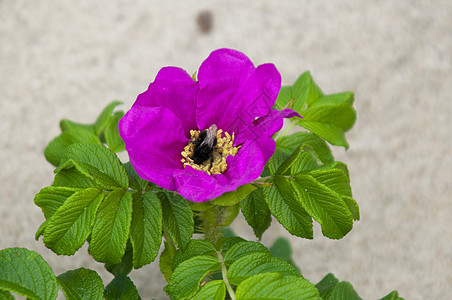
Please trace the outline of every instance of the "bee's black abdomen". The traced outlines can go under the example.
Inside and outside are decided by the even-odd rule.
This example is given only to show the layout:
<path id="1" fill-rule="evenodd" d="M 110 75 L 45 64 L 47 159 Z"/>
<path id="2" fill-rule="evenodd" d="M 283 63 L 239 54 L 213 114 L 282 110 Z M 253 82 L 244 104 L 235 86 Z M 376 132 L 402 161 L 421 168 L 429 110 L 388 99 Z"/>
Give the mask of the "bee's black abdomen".
<path id="1" fill-rule="evenodd" d="M 217 139 L 216 138 L 212 141 L 214 142 L 210 144 L 203 143 L 207 136 L 207 131 L 205 130 L 200 133 L 200 134 L 197 140 L 196 140 L 191 143 L 195 144 L 193 152 L 193 156 L 192 158 L 194 162 L 194 163 L 199 165 L 206 161 L 207 160 L 212 157 L 212 154 L 214 147 L 217 143 Z"/>

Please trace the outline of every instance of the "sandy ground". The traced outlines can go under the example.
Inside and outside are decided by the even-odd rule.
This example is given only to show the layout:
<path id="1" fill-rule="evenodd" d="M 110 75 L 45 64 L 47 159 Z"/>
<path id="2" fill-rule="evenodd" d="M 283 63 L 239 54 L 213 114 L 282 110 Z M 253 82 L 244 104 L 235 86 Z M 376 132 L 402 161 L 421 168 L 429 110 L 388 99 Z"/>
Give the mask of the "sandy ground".
<path id="1" fill-rule="evenodd" d="M 34 194 L 51 183 L 53 167 L 43 158 L 43 148 L 59 132 L 58 123 L 62 117 L 85 122 L 92 122 L 105 104 L 114 99 L 124 100 L 123 109 L 128 109 L 139 93 L 145 90 L 160 68 L 167 65 L 181 66 L 192 74 L 212 50 L 222 47 L 236 48 L 244 52 L 256 63 L 273 62 L 279 68 L 285 84 L 291 84 L 304 70 L 309 70 L 326 93 L 355 90 L 358 121 L 348 136 L 350 150 L 335 149 L 336 157 L 349 165 L 354 195 L 360 205 L 362 218 L 347 237 L 339 241 L 327 240 L 319 232 L 313 241 L 291 238 L 296 260 L 307 278 L 315 283 L 330 271 L 342 280 L 350 281 L 363 299 L 376 299 L 397 288 L 406 299 L 450 299 L 452 292 L 452 150 L 450 117 L 452 113 L 452 1 L 221 1 L 127 1 L 52 1 L 0 0 L 0 248 L 18 246 L 36 250 L 49 262 L 56 274 L 83 266 L 100 270 L 103 266 L 90 259 L 84 246 L 75 257 L 58 257 L 33 238 L 35 231 L 44 219 L 40 209 L 33 204 Z M 154 263 L 131 274 L 144 298 L 167 299 L 161 288 L 165 283 Z M 196 23 L 197 14 L 204 9 L 212 11 L 214 24 L 211 32 L 203 34 Z M 277 222 L 264 236 L 264 243 L 270 244 L 280 235 L 288 236 Z M 246 237 L 252 238 L 252 232 L 242 220 L 234 228 Z M 112 278 L 103 271 L 104 284 Z"/>

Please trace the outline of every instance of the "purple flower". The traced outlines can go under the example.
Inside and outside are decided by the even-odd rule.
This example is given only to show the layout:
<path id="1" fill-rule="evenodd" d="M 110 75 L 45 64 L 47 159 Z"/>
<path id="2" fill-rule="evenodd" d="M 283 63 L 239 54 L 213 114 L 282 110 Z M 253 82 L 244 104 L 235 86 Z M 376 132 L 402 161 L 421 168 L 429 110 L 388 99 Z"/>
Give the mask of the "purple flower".
<path id="1" fill-rule="evenodd" d="M 264 64 L 257 67 L 243 53 L 229 49 L 220 49 L 211 53 L 199 68 L 197 82 L 185 70 L 174 67 L 166 67 L 161 69 L 154 81 L 144 93 L 140 94 L 132 107 L 120 121 L 119 126 L 120 134 L 125 143 L 131 163 L 141 177 L 163 188 L 177 192 L 190 201 L 201 202 L 212 199 L 258 178 L 275 149 L 275 142 L 271 137 L 283 126 L 283 118 L 293 117 L 299 114 L 289 109 L 281 111 L 271 109 L 275 101 L 281 86 L 281 76 L 273 64 Z"/>

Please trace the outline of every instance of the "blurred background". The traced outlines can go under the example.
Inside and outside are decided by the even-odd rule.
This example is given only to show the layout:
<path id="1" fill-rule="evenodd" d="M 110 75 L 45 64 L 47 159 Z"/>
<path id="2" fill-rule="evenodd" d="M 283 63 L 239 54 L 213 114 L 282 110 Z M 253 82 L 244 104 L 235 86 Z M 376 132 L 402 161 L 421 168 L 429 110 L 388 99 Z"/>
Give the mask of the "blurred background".
<path id="1" fill-rule="evenodd" d="M 145 90 L 162 66 L 180 66 L 192 74 L 212 50 L 222 47 L 234 48 L 247 54 L 256 65 L 271 62 L 277 66 L 286 85 L 292 84 L 302 72 L 308 69 L 325 93 L 354 91 L 358 120 L 347 136 L 351 149 L 334 148 L 335 157 L 349 165 L 354 196 L 360 206 L 361 219 L 344 239 L 335 242 L 323 237 L 317 225 L 314 241 L 291 237 L 274 219 L 271 229 L 264 234 L 263 242 L 270 246 L 279 235 L 290 237 L 296 261 L 306 278 L 315 283 L 331 271 L 341 280 L 349 281 L 364 299 L 380 298 L 396 288 L 405 299 L 450 299 L 452 292 L 452 149 L 450 117 L 452 110 L 452 1 L 422 1 L 270 1 L 215 1 L 211 0 L 197 1 L 54 1 L 0 0 L 0 249 L 17 246 L 35 250 L 47 260 L 56 274 L 83 266 L 100 271 L 105 285 L 113 278 L 87 254 L 86 244 L 74 257 L 57 256 L 34 239 L 34 233 L 44 219 L 42 212 L 33 203 L 34 195 L 53 181 L 53 167 L 44 160 L 43 151 L 48 142 L 59 133 L 58 121 L 64 117 L 81 122 L 93 122 L 104 106 L 113 99 L 124 101 L 122 109 L 128 110 L 138 94 Z M 161 288 L 166 284 L 156 262 L 130 274 L 143 298 L 168 299 Z M 248 239 L 255 238 L 248 226 L 242 217 L 233 229 Z"/>

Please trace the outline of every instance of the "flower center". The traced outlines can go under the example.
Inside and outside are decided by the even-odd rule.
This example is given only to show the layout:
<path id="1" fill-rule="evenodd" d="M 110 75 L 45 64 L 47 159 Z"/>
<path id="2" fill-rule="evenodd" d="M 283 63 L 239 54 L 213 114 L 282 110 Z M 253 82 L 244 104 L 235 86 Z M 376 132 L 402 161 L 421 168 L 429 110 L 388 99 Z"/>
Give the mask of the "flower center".
<path id="1" fill-rule="evenodd" d="M 210 175 L 215 174 L 222 174 L 227 168 L 226 158 L 230 155 L 235 156 L 241 146 L 235 147 L 233 146 L 234 136 L 234 132 L 231 136 L 228 132 L 224 132 L 214 124 L 207 129 L 202 131 L 196 130 L 190 130 L 191 138 L 189 142 L 181 153 L 183 157 L 181 160 L 184 165 L 184 169 L 188 165 L 194 168 L 194 169 L 204 171 Z"/>

